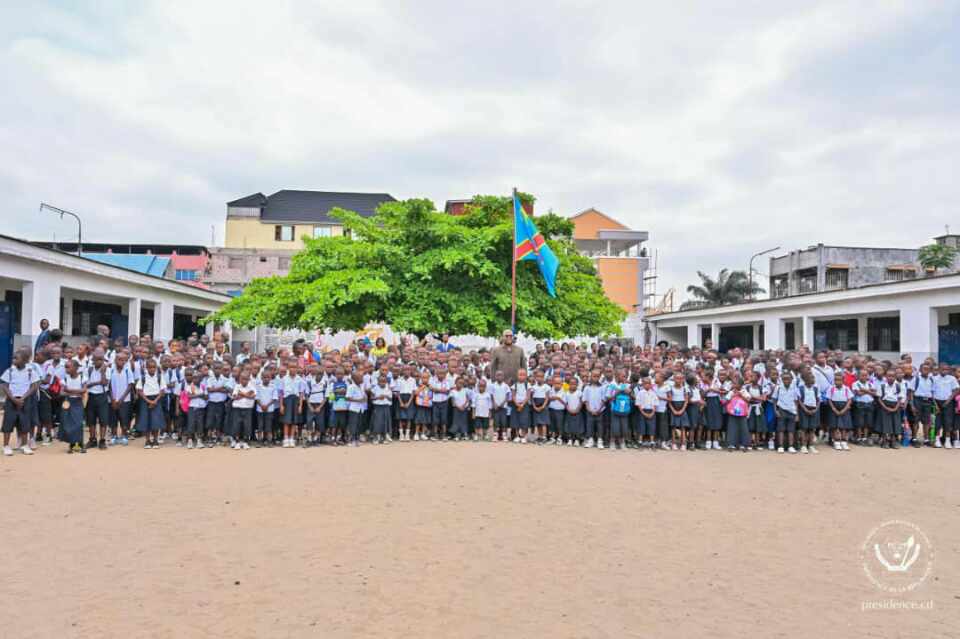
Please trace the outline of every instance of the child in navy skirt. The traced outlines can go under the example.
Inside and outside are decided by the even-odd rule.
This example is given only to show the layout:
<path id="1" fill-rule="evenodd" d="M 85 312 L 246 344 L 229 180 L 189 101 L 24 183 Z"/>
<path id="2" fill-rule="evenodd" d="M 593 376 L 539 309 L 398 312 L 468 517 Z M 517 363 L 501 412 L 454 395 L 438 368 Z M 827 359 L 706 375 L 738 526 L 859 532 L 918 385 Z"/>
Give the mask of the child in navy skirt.
<path id="1" fill-rule="evenodd" d="M 527 443 L 526 434 L 531 424 L 531 409 L 529 404 L 530 390 L 527 380 L 527 375 L 525 369 L 520 369 L 517 373 L 517 380 L 512 389 L 512 402 L 510 418 L 510 424 L 513 431 L 513 443 Z"/>
<path id="2" fill-rule="evenodd" d="M 901 416 L 901 409 L 904 399 L 901 393 L 901 386 L 896 380 L 892 369 L 887 371 L 884 381 L 879 386 L 878 409 L 878 430 L 880 435 L 882 448 L 900 448 L 899 438 L 902 425 Z"/>
<path id="3" fill-rule="evenodd" d="M 397 416 L 400 432 L 400 441 L 411 441 L 410 430 L 416 416 L 416 408 L 413 395 L 416 391 L 416 381 L 413 376 L 413 366 L 408 366 L 404 369 L 404 373 L 395 381 L 395 390 L 397 394 Z"/>
<path id="4" fill-rule="evenodd" d="M 553 376 L 552 385 L 547 397 L 548 403 L 549 433 L 551 442 L 559 445 L 563 443 L 563 438 L 566 433 L 564 427 L 566 410 L 564 393 L 561 380 L 559 376 Z"/>
<path id="5" fill-rule="evenodd" d="M 157 433 L 165 427 L 165 418 L 162 406 L 162 402 L 165 392 L 165 388 L 155 360 L 149 358 L 146 362 L 146 371 L 137 382 L 137 389 L 141 402 L 141 409 L 137 420 L 138 430 L 144 434 L 146 438 L 144 449 L 158 449 Z"/>
<path id="6" fill-rule="evenodd" d="M 568 383 L 568 390 L 562 394 L 565 410 L 563 428 L 563 434 L 566 438 L 566 445 L 571 446 L 582 446 L 585 430 L 582 393 L 578 388 L 578 383 L 576 377 L 571 377 Z"/>
<path id="7" fill-rule="evenodd" d="M 835 373 L 834 385 L 828 392 L 830 411 L 829 415 L 831 427 L 834 431 L 834 448 L 837 450 L 850 451 L 848 442 L 853 429 L 851 411 L 853 392 L 849 387 L 843 386 L 843 373 Z"/>
<path id="8" fill-rule="evenodd" d="M 452 417 L 451 434 L 457 442 L 468 436 L 469 398 L 467 391 L 463 386 L 463 376 L 458 376 L 455 383 L 455 388 L 451 391 L 450 396 L 453 412 Z"/>
<path id="9" fill-rule="evenodd" d="M 542 371 L 537 370 L 534 376 L 535 382 L 531 387 L 531 399 L 530 403 L 532 412 L 532 426 L 534 427 L 538 444 L 546 443 L 547 433 L 550 423 L 550 414 L 548 408 L 548 395 L 551 390 L 550 385 L 544 383 L 544 375 Z"/>
<path id="10" fill-rule="evenodd" d="M 372 406 L 370 425 L 374 443 L 380 444 L 391 442 L 392 423 L 391 418 L 392 414 L 393 392 L 387 384 L 386 375 L 381 374 L 376 385 L 372 387 L 370 391 Z"/>
<path id="11" fill-rule="evenodd" d="M 747 416 L 749 412 L 749 404 L 750 394 L 744 390 L 738 380 L 732 380 L 731 389 L 727 394 L 725 412 L 727 419 L 726 443 L 728 450 L 732 452 L 738 449 L 744 452 L 749 450 L 750 435 L 747 424 Z"/>
<path id="12" fill-rule="evenodd" d="M 430 388 L 430 377 L 429 373 L 425 371 L 421 375 L 420 385 L 417 389 L 415 397 L 416 408 L 414 441 L 425 441 L 429 439 L 429 431 L 432 421 L 432 392 Z"/>
<path id="13" fill-rule="evenodd" d="M 687 409 L 687 414 L 689 422 L 689 428 L 687 438 L 687 444 L 690 449 L 698 448 L 704 449 L 702 426 L 702 413 L 703 401 L 699 382 L 696 376 L 691 373 L 685 377 L 685 380 L 689 395 L 689 401 Z"/>
<path id="14" fill-rule="evenodd" d="M 84 411 L 82 396 L 85 390 L 83 379 L 79 372 L 79 366 L 75 360 L 70 359 L 66 362 L 62 393 L 64 398 L 61 407 L 61 421 L 60 436 L 68 445 L 68 453 L 80 452 L 85 454 L 86 450 L 82 445 Z M 26 414 L 26 404 L 22 413 Z"/>
<path id="15" fill-rule="evenodd" d="M 669 405 L 670 422 L 673 438 L 672 446 L 673 450 L 687 450 L 687 436 L 691 426 L 690 420 L 687 411 L 689 405 L 690 395 L 689 390 L 686 386 L 684 377 L 682 373 L 675 373 L 673 377 L 673 384 L 670 388 Z"/>
<path id="16" fill-rule="evenodd" d="M 720 435 L 723 428 L 723 409 L 721 401 L 721 395 L 723 391 L 721 383 L 715 376 L 713 371 L 709 369 L 704 372 L 705 402 L 703 417 L 707 449 L 721 450 Z"/>

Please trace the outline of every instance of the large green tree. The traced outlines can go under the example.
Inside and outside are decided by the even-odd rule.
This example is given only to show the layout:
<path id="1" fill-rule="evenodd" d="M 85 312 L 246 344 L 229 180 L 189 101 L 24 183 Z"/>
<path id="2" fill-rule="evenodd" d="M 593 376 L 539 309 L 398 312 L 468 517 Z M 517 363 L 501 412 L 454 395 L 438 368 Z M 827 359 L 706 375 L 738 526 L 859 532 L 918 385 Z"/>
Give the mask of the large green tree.
<path id="1" fill-rule="evenodd" d="M 957 255 L 957 250 L 947 245 L 937 243 L 924 246 L 919 250 L 918 259 L 924 269 L 935 274 L 938 269 L 946 269 L 951 267 Z"/>
<path id="2" fill-rule="evenodd" d="M 418 334 L 442 331 L 493 336 L 510 327 L 512 228 L 512 201 L 510 197 L 476 196 L 461 217 L 437 212 L 431 200 L 417 199 L 382 204 L 370 218 L 337 208 L 330 215 L 341 222 L 351 237 L 305 239 L 305 249 L 293 257 L 289 275 L 255 280 L 210 319 L 227 320 L 240 327 L 266 325 L 282 328 L 356 330 L 371 322 L 386 322 L 396 330 Z M 591 260 L 578 254 L 571 239 L 573 226 L 570 221 L 550 213 L 534 218 L 560 263 L 556 284 L 557 298 L 549 297 L 535 261 L 524 261 L 517 264 L 517 329 L 540 339 L 617 333 L 625 312 L 606 297 Z"/>
<path id="3" fill-rule="evenodd" d="M 686 290 L 694 299 L 686 301 L 681 305 L 680 310 L 685 310 L 726 305 L 741 302 L 766 291 L 755 281 L 751 282 L 745 271 L 722 269 L 716 278 L 700 271 L 696 272 L 701 280 L 701 285 L 690 284 Z"/>

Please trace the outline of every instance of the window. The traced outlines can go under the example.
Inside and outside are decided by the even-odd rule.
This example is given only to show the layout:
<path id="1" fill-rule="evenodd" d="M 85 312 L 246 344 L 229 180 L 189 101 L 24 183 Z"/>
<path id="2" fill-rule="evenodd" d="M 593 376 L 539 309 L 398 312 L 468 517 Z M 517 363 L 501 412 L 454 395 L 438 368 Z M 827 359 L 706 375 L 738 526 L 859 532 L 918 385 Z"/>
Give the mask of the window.
<path id="1" fill-rule="evenodd" d="M 916 278 L 916 270 L 912 268 L 896 267 L 886 269 L 885 281 L 902 281 Z"/>
<path id="2" fill-rule="evenodd" d="M 313 231 L 313 238 L 332 237 L 332 228 L 329 226 L 323 225 L 325 226 L 314 226 Z"/>
<path id="3" fill-rule="evenodd" d="M 873 351 L 896 352 L 900 352 L 900 322 L 898 317 L 874 317 L 867 320 L 868 350 Z"/>
<path id="4" fill-rule="evenodd" d="M 280 257 L 278 260 L 278 268 L 282 270 L 288 270 L 290 267 L 291 258 L 287 257 Z"/>
<path id="5" fill-rule="evenodd" d="M 804 271 L 798 271 L 796 274 L 798 278 L 798 292 L 801 294 L 817 292 L 817 273 L 816 268 Z"/>
<path id="6" fill-rule="evenodd" d="M 960 313 L 948 313 L 948 326 L 952 327 L 956 327 L 960 326 Z"/>
<path id="7" fill-rule="evenodd" d="M 175 273 L 175 279 L 179 281 L 194 281 L 198 279 L 198 272 L 195 270 L 191 270 L 177 269 Z"/>
<path id="8" fill-rule="evenodd" d="M 814 321 L 814 350 L 828 349 L 833 350 L 858 351 L 858 320 L 854 319 L 844 320 Z"/>
<path id="9" fill-rule="evenodd" d="M 239 269 L 243 267 L 243 258 L 239 257 L 228 257 L 228 268 L 233 269 Z"/>
<path id="10" fill-rule="evenodd" d="M 290 225 L 275 225 L 275 241 L 294 241 L 294 226 Z"/>
<path id="11" fill-rule="evenodd" d="M 261 256 L 260 258 L 259 256 L 259 262 L 261 263 L 265 263 L 268 261 L 266 257 Z"/>
<path id="12" fill-rule="evenodd" d="M 848 284 L 848 269 L 829 268 L 826 270 L 825 285 L 825 290 L 842 290 L 847 288 Z"/>
<path id="13" fill-rule="evenodd" d="M 789 281 L 787 276 L 781 276 L 771 279 L 771 289 L 772 297 L 776 298 L 788 296 L 789 292 Z"/>

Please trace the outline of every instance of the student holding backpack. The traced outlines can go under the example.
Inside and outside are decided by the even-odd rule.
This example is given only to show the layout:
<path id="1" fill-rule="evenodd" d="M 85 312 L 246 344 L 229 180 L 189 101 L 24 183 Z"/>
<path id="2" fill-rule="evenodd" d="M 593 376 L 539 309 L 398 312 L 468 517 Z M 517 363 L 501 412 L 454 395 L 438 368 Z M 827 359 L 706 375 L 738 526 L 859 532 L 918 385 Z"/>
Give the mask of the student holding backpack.
<path id="1" fill-rule="evenodd" d="M 731 389 L 725 396 L 725 412 L 727 416 L 727 433 L 726 440 L 728 452 L 733 452 L 738 449 L 745 453 L 749 450 L 750 436 L 747 423 L 750 395 L 748 391 L 744 390 L 738 377 L 731 380 Z"/>

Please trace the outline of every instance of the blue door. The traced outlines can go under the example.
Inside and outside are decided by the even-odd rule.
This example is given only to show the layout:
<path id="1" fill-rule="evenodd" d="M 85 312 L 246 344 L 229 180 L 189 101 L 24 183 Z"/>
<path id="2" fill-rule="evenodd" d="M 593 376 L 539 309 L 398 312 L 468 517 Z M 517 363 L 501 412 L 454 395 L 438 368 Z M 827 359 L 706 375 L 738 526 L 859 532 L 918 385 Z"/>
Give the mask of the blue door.
<path id="1" fill-rule="evenodd" d="M 111 339 L 114 340 L 119 337 L 123 339 L 124 344 L 126 344 L 128 336 L 128 316 L 119 314 L 113 314 L 111 320 Z"/>
<path id="2" fill-rule="evenodd" d="M 13 350 L 13 309 L 10 303 L 0 302 L 0 372 L 4 371 L 11 366 Z"/>
<path id="3" fill-rule="evenodd" d="M 954 365 L 960 365 L 960 327 L 952 326 L 941 326 L 939 329 L 939 345 L 938 362 Z"/>

